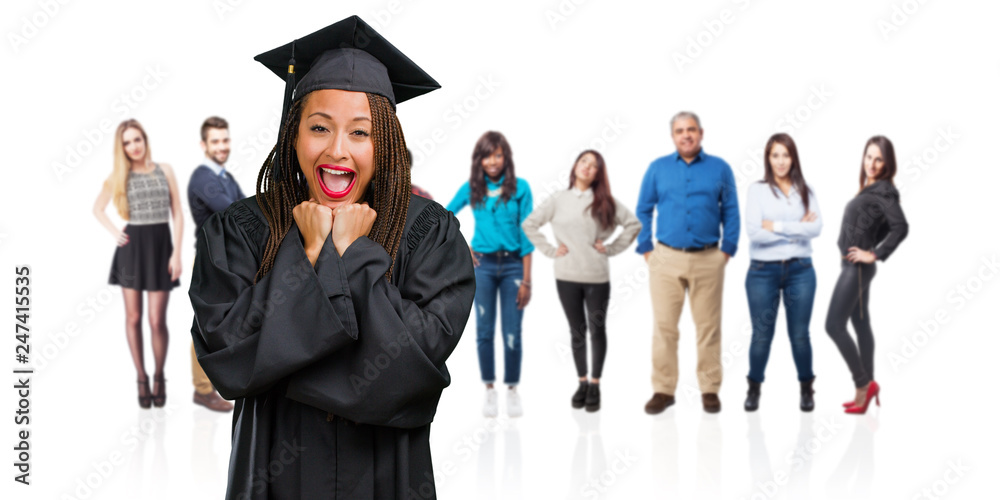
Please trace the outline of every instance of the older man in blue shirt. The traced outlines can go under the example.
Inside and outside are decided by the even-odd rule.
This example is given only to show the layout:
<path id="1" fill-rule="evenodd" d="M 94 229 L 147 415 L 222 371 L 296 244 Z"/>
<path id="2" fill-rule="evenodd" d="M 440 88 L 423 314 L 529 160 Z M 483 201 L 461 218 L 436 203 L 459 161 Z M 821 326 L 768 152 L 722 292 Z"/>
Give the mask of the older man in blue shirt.
<path id="1" fill-rule="evenodd" d="M 721 354 L 721 306 L 725 264 L 736 252 L 740 229 L 739 213 L 734 175 L 729 165 L 722 159 L 704 153 L 701 146 L 703 130 L 695 113 L 680 112 L 671 119 L 671 136 L 678 151 L 651 162 L 642 182 L 636 213 L 643 227 L 638 237 L 637 252 L 645 256 L 650 272 L 650 287 L 654 313 L 653 362 L 652 382 L 654 394 L 644 409 L 650 414 L 660 413 L 673 404 L 678 377 L 677 345 L 679 337 L 678 323 L 687 292 L 690 296 L 691 312 L 696 326 L 698 354 L 697 373 L 705 412 L 715 413 L 721 409 L 718 393 L 722 377 Z M 654 208 L 656 213 L 655 232 L 653 224 Z"/>

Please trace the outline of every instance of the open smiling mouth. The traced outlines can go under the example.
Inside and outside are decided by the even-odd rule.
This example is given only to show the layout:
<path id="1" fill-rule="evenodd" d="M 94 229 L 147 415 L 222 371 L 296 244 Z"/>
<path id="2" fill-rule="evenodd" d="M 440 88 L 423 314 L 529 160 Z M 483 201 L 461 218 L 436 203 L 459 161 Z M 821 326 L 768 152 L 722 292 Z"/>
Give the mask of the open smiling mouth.
<path id="1" fill-rule="evenodd" d="M 327 165 L 319 165 L 316 170 L 317 179 L 324 194 L 331 198 L 340 198 L 346 196 L 354 186 L 357 176 L 354 171 L 346 167 Z"/>

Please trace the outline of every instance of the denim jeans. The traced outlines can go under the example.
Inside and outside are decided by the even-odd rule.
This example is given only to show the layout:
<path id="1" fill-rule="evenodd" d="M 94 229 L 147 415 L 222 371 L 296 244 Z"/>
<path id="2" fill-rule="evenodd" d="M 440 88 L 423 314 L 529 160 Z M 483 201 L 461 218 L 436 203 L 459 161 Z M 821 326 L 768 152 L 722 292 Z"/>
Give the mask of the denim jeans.
<path id="1" fill-rule="evenodd" d="M 784 261 L 751 261 L 746 280 L 746 289 L 751 317 L 753 333 L 749 352 L 750 368 L 748 378 L 756 382 L 762 382 L 778 317 L 779 300 L 784 300 L 788 332 L 799 381 L 807 381 L 813 378 L 812 357 L 809 328 L 816 287 L 816 278 L 810 257 Z"/>
<path id="2" fill-rule="evenodd" d="M 475 305 L 477 324 L 477 347 L 482 380 L 485 383 L 492 383 L 496 381 L 495 370 L 494 339 L 498 296 L 499 296 L 501 325 L 504 350 L 504 384 L 517 385 L 519 381 L 522 355 L 521 334 L 521 326 L 523 311 L 517 308 L 516 299 L 523 276 L 523 263 L 521 257 L 509 256 L 501 257 L 476 253 L 479 264 L 475 269 L 476 285 Z"/>

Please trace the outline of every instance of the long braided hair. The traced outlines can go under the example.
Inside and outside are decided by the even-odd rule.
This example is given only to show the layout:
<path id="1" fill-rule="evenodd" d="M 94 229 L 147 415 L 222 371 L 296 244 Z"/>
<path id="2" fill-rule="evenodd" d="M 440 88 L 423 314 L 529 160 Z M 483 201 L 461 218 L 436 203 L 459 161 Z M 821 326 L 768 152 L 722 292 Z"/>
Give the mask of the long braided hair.
<path id="1" fill-rule="evenodd" d="M 381 95 L 366 93 L 371 108 L 374 174 L 362 199 L 376 212 L 377 216 L 368 237 L 383 247 L 393 261 L 385 275 L 387 280 L 391 279 L 394 263 L 406 220 L 410 194 L 410 170 L 404 136 L 398 119 L 388 99 Z M 270 232 L 260 267 L 255 277 L 255 283 L 272 270 L 279 246 L 294 222 L 292 211 L 295 206 L 309 199 L 308 182 L 301 170 L 294 147 L 297 139 L 299 122 L 309 94 L 293 102 L 277 145 L 271 151 L 260 170 L 256 188 L 257 200 L 270 228 Z M 279 180 L 274 178 L 273 170 L 276 165 L 281 165 Z"/>

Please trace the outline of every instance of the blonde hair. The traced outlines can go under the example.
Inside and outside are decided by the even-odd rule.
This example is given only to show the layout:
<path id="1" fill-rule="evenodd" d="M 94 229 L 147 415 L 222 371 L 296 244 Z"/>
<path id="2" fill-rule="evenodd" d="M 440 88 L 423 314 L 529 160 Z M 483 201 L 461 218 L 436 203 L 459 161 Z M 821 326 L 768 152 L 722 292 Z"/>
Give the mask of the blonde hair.
<path id="1" fill-rule="evenodd" d="M 151 155 L 147 134 L 139 122 L 133 119 L 128 119 L 119 124 L 116 130 L 115 136 L 113 172 L 106 182 L 110 186 L 114 205 L 120 216 L 125 220 L 129 220 L 130 216 L 127 194 L 127 185 L 128 177 L 131 167 L 131 162 L 124 149 L 123 142 L 123 133 L 130 128 L 134 128 L 139 131 L 143 139 L 145 146 L 144 159 L 147 163 Z"/>

